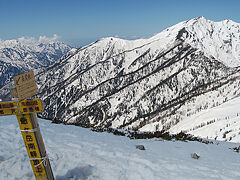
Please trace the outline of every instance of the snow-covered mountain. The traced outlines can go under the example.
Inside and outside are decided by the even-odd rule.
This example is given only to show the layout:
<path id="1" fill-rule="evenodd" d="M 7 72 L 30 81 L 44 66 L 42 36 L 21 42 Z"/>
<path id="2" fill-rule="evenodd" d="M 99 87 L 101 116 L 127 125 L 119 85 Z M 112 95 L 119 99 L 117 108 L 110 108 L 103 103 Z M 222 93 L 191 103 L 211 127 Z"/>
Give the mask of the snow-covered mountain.
<path id="1" fill-rule="evenodd" d="M 102 39 L 79 49 L 73 49 L 66 54 L 56 63 L 41 71 L 36 71 L 40 91 L 38 96 L 44 100 L 45 110 L 41 115 L 42 117 L 61 121 L 65 123 L 86 126 L 94 126 L 129 129 L 147 131 L 155 131 L 166 130 L 174 133 L 182 130 L 174 127 L 181 127 L 179 124 L 203 111 L 220 105 L 239 96 L 240 92 L 239 88 L 240 42 L 240 24 L 229 20 L 218 22 L 206 20 L 203 16 L 177 24 L 148 39 L 126 40 L 111 37 Z M 185 127 L 184 131 L 189 130 Z"/>
<path id="2" fill-rule="evenodd" d="M 178 24 L 167 29 L 153 37 L 153 39 L 163 38 L 164 35 L 167 42 L 171 41 L 169 40 L 175 41 L 174 36 L 181 40 L 200 50 L 204 52 L 207 57 L 213 57 L 224 64 L 229 67 L 235 67 L 240 65 L 240 55 L 239 51 L 240 47 L 240 24 L 232 21 L 233 20 L 224 20 L 219 22 L 215 22 L 208 20 L 202 16 L 197 18 L 182 22 Z"/>
<path id="3" fill-rule="evenodd" d="M 40 36 L 38 40 L 34 38 L 25 38 L 23 37 L 16 40 L 0 40 L 0 89 L 4 85 L 11 81 L 12 81 L 13 76 L 17 75 L 22 72 L 42 67 L 47 66 L 54 63 L 57 59 L 70 50 L 69 46 L 61 42 L 56 41 L 57 36 L 56 35 L 52 38 L 48 38 L 44 36 Z"/>
<path id="4" fill-rule="evenodd" d="M 66 123 L 72 123 L 84 126 L 95 126 L 142 130 L 146 131 L 167 130 L 200 111 L 217 106 L 231 99 L 239 96 L 239 68 L 240 60 L 239 56 L 240 48 L 240 24 L 227 20 L 220 22 L 214 22 L 201 17 L 180 23 L 148 39 L 130 40 L 125 40 L 111 37 L 102 39 L 85 47 L 70 52 L 60 59 L 58 64 L 53 65 L 38 74 L 38 79 L 40 90 L 39 96 L 43 98 L 46 106 L 45 111 L 42 116 L 46 118 L 57 119 Z"/>

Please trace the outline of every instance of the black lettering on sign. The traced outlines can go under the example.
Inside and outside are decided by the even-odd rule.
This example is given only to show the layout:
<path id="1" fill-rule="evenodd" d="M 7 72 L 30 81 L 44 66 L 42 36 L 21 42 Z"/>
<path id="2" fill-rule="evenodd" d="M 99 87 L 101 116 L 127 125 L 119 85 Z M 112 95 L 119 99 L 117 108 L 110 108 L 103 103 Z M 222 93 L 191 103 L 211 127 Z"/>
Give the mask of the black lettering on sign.
<path id="1" fill-rule="evenodd" d="M 30 79 L 31 79 L 31 78 L 30 74 L 25 74 L 21 76 L 22 78 L 22 82 L 27 81 Z"/>
<path id="2" fill-rule="evenodd" d="M 26 83 L 27 81 L 31 81 L 31 75 L 33 75 L 34 76 L 32 72 L 27 72 L 29 73 L 25 73 L 15 77 L 14 78 L 15 85 L 17 85 L 18 87 L 18 85 Z"/>
<path id="3" fill-rule="evenodd" d="M 22 77 L 22 82 L 26 81 L 25 80 L 24 76 L 20 76 Z"/>
<path id="4" fill-rule="evenodd" d="M 30 107 L 29 110 L 30 112 L 34 112 L 34 111 L 33 107 Z"/>
<path id="5" fill-rule="evenodd" d="M 26 77 L 26 80 L 32 79 L 31 78 L 30 74 L 26 74 L 25 79 Z"/>
<path id="6" fill-rule="evenodd" d="M 19 77 L 15 79 L 15 85 L 19 85 L 19 80 L 20 82 L 21 77 Z"/>
<path id="7" fill-rule="evenodd" d="M 26 104 L 26 106 L 29 106 L 38 105 L 38 102 L 36 101 L 27 101 Z"/>
<path id="8" fill-rule="evenodd" d="M 21 118 L 20 119 L 21 124 L 27 124 L 27 119 L 23 117 Z"/>
<path id="9" fill-rule="evenodd" d="M 38 160 L 33 160 L 34 165 L 39 165 L 40 161 Z"/>
<path id="10" fill-rule="evenodd" d="M 31 151 L 30 154 L 32 158 L 37 157 L 37 152 L 35 151 Z"/>
<path id="11" fill-rule="evenodd" d="M 2 108 L 10 108 L 14 107 L 14 104 L 12 103 L 5 103 L 7 104 L 2 104 Z"/>
<path id="12" fill-rule="evenodd" d="M 33 140 L 31 135 L 27 135 L 26 137 L 26 141 L 29 142 L 33 141 Z"/>
<path id="13" fill-rule="evenodd" d="M 22 74 L 24 75 L 20 76 L 20 79 L 23 81 L 21 82 L 27 81 L 31 78 L 29 74 Z"/>
<path id="14" fill-rule="evenodd" d="M 36 168 L 38 173 L 41 173 L 43 171 L 41 166 L 37 166 Z"/>
<path id="15" fill-rule="evenodd" d="M 28 143 L 30 144 L 27 144 L 29 150 L 34 150 L 35 149 L 35 145 L 32 143 Z"/>

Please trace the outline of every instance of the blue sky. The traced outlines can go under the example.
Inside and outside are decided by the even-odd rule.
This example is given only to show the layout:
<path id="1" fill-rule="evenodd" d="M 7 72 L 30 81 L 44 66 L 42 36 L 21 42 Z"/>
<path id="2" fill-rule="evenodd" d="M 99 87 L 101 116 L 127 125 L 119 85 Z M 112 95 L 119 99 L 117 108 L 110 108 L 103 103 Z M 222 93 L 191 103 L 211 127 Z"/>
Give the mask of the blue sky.
<path id="1" fill-rule="evenodd" d="M 214 21 L 220 21 L 226 19 L 231 19 L 236 22 L 240 22 L 240 0 L 0 0 L 0 39 L 15 39 L 23 36 L 28 37 L 38 37 L 41 35 L 52 37 L 55 33 L 62 38 L 60 40 L 77 46 L 84 45 L 103 37 L 116 36 L 127 39 L 133 39 L 143 37 L 149 37 L 178 22 L 201 16 Z"/>

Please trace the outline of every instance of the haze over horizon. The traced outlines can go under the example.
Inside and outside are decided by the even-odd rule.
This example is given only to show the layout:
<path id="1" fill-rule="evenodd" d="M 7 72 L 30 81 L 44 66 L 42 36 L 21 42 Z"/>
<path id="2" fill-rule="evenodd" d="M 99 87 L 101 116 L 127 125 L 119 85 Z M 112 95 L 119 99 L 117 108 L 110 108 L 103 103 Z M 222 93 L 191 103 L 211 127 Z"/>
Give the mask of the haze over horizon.
<path id="1" fill-rule="evenodd" d="M 0 39 L 4 40 L 11 39 L 17 39 L 21 37 L 33 37 L 38 39 L 41 36 L 52 37 L 56 34 L 60 40 L 74 46 L 82 46 L 90 43 L 100 38 L 112 36 L 128 39 L 146 38 L 154 35 L 171 26 L 183 21 L 197 17 L 203 16 L 207 19 L 214 21 L 220 21 L 226 19 L 230 19 L 236 22 L 240 22 L 240 14 L 238 9 L 240 6 L 240 1 L 234 0 L 213 0 L 209 1 L 205 0 L 199 1 L 181 0 L 183 1 L 171 0 L 167 1 L 159 0 L 151 0 L 147 1 L 141 0 L 135 0 L 129 1 L 125 0 L 117 1 L 112 1 L 108 0 L 102 1 L 97 0 L 83 1 L 71 0 L 67 1 L 61 0 L 54 0 L 50 1 L 44 0 L 38 0 L 34 1 L 28 0 L 21 0 L 23 1 L 13 0 L 10 1 L 4 0 L 0 3 L 1 8 L 0 15 L 1 24 L 0 33 Z"/>

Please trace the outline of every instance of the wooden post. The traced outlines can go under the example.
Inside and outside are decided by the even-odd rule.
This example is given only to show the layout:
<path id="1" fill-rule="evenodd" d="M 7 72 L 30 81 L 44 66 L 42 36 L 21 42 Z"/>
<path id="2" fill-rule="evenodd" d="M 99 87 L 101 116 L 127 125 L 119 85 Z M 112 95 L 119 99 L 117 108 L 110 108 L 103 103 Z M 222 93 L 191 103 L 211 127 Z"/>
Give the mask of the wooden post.
<path id="1" fill-rule="evenodd" d="M 16 88 L 11 90 L 11 93 L 15 100 L 15 101 L 4 102 L 0 102 L 0 116 L 9 115 L 16 115 L 17 117 L 20 128 L 25 145 L 36 180 L 54 180 L 54 178 L 50 163 L 45 148 L 42 136 L 40 130 L 36 114 L 43 111 L 43 107 L 40 99 L 27 99 L 36 94 L 37 92 L 37 87 L 34 75 L 32 70 L 31 72 L 23 73 L 18 76 L 14 77 L 14 81 Z"/>
<path id="2" fill-rule="evenodd" d="M 34 99 L 24 100 L 34 95 L 38 92 L 36 83 L 33 71 L 29 71 L 31 72 L 22 73 L 19 75 L 14 77 L 14 83 L 16 87 L 16 91 L 11 91 L 14 92 L 14 96 L 18 98 L 19 102 L 18 103 L 19 114 L 17 114 L 17 117 L 26 148 L 34 174 L 37 180 L 54 180 L 54 178 L 50 163 L 46 152 L 42 136 L 40 130 L 36 114 L 38 112 L 42 112 L 43 107 L 40 99 Z"/>
<path id="3" fill-rule="evenodd" d="M 23 137 L 26 148 L 34 174 L 37 180 L 53 180 L 54 178 L 50 164 L 49 159 L 48 159 L 44 144 L 40 131 L 39 125 L 37 119 L 35 112 L 34 114 L 18 114 L 17 117 L 22 135 Z"/>

